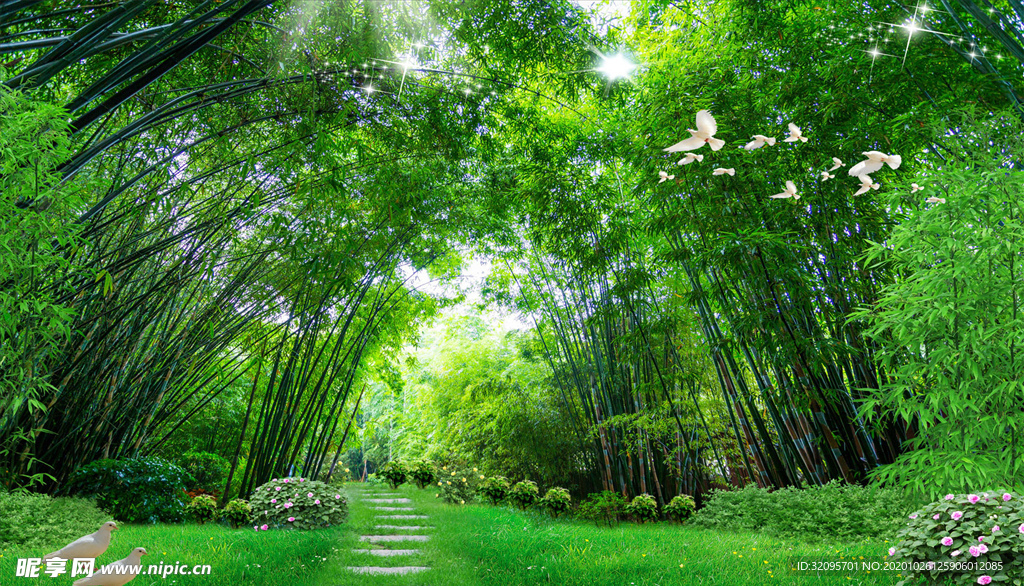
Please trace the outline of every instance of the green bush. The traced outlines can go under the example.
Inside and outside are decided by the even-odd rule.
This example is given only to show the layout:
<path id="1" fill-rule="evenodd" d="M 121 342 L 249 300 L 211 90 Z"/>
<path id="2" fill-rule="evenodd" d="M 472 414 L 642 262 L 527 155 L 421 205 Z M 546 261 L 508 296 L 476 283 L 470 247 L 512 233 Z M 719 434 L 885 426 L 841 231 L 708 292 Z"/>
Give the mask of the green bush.
<path id="1" fill-rule="evenodd" d="M 210 495 L 202 495 L 194 497 L 186 506 L 186 512 L 189 517 L 201 524 L 203 524 L 208 521 L 216 521 L 218 514 L 217 505 L 214 497 Z"/>
<path id="2" fill-rule="evenodd" d="M 318 527 L 329 527 L 343 523 L 347 515 L 347 499 L 338 489 L 333 488 L 322 482 L 292 477 L 293 478 L 274 479 L 256 489 L 249 501 L 254 513 L 254 522 L 257 528 L 264 530 L 271 528 L 283 528 L 310 529 Z"/>
<path id="3" fill-rule="evenodd" d="M 66 544 L 84 535 L 95 532 L 103 523 L 111 520 L 110 515 L 100 510 L 93 499 L 70 497 L 56 498 L 41 494 L 0 492 L 0 549 L 37 549 Z"/>
<path id="4" fill-rule="evenodd" d="M 70 495 L 96 498 L 97 505 L 116 519 L 132 523 L 182 522 L 185 503 L 184 487 L 195 482 L 181 467 L 158 458 L 137 458 L 139 459 L 116 460 L 106 459 L 93 462 L 76 470 L 69 478 L 65 491 Z"/>
<path id="5" fill-rule="evenodd" d="M 493 506 L 505 500 L 511 487 L 510 483 L 507 478 L 501 476 L 497 476 L 484 479 L 480 486 L 479 491 Z"/>
<path id="6" fill-rule="evenodd" d="M 406 481 L 407 472 L 405 467 L 401 462 L 392 460 L 386 463 L 379 471 L 379 476 L 385 478 L 392 489 L 395 489 Z"/>
<path id="7" fill-rule="evenodd" d="M 603 491 L 599 493 L 592 493 L 581 503 L 578 513 L 581 518 L 591 520 L 597 523 L 603 520 L 610 525 L 619 519 L 628 503 L 622 495 L 613 491 Z"/>
<path id="8" fill-rule="evenodd" d="M 624 509 L 625 513 L 633 517 L 636 522 L 641 523 L 648 521 L 655 521 L 659 518 L 657 502 L 654 497 L 645 493 L 635 497 Z"/>
<path id="9" fill-rule="evenodd" d="M 443 466 L 439 472 L 437 485 L 439 490 L 438 497 L 448 503 L 455 504 L 463 504 L 472 502 L 475 497 L 481 478 L 477 471 L 464 466 L 456 465 Z"/>
<path id="10" fill-rule="evenodd" d="M 421 459 L 413 462 L 408 466 L 407 473 L 408 477 L 412 479 L 421 490 L 428 485 L 433 484 L 435 476 L 433 466 L 425 460 Z"/>
<path id="11" fill-rule="evenodd" d="M 190 451 L 183 454 L 176 462 L 194 479 L 193 484 L 187 488 L 200 488 L 207 491 L 221 492 L 224 488 L 224 483 L 230 468 L 230 461 L 215 453 Z"/>
<path id="12" fill-rule="evenodd" d="M 539 490 L 536 483 L 530 480 L 524 480 L 515 484 L 508 493 L 507 498 L 511 503 L 523 510 L 532 505 L 539 499 Z"/>
<path id="13" fill-rule="evenodd" d="M 736 491 L 713 491 L 706 506 L 694 515 L 693 523 L 699 526 L 727 530 L 763 531 L 774 535 L 807 539 L 838 539 L 842 540 L 882 538 L 895 533 L 901 527 L 910 506 L 907 500 L 897 491 L 852 485 L 833 481 L 825 485 L 806 488 L 791 487 L 770 492 L 752 485 Z"/>
<path id="14" fill-rule="evenodd" d="M 905 582 L 911 582 L 916 578 L 923 577 L 935 582 L 947 577 L 951 583 L 969 584 L 1010 583 L 1009 576 L 1014 578 L 1013 584 L 1021 584 L 1019 576 L 1024 576 L 1024 502 L 1020 494 L 1007 493 L 951 494 L 940 500 L 924 506 L 908 516 L 909 522 L 897 535 L 897 544 L 888 550 L 891 559 L 909 563 Z M 940 561 L 976 563 L 983 569 L 944 568 L 938 565 L 934 569 L 914 572 L 914 568 Z M 999 570 L 983 568 L 984 564 Z"/>
<path id="15" fill-rule="evenodd" d="M 559 514 L 567 512 L 571 506 L 571 497 L 567 489 L 559 487 L 554 487 L 549 489 L 543 498 L 539 501 L 540 505 L 555 517 L 557 518 Z"/>
<path id="16" fill-rule="evenodd" d="M 231 500 L 220 513 L 220 518 L 227 521 L 232 528 L 237 528 L 241 526 L 248 526 L 253 516 L 253 510 L 248 501 L 236 498 Z"/>
<path id="17" fill-rule="evenodd" d="M 376 473 L 369 473 L 365 480 L 365 484 L 372 487 L 381 486 L 385 485 L 385 480 L 377 475 Z"/>
<path id="18" fill-rule="evenodd" d="M 680 495 L 675 497 L 665 506 L 664 511 L 667 517 L 672 520 L 677 522 L 681 522 L 691 517 L 695 510 L 695 502 L 692 496 L 686 495 Z"/>

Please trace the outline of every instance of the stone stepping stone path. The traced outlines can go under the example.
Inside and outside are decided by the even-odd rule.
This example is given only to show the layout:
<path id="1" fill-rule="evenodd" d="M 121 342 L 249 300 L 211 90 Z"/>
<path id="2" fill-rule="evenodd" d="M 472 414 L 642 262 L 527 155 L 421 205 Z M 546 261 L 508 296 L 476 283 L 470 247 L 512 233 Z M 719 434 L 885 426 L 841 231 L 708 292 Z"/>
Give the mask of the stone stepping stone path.
<path id="1" fill-rule="evenodd" d="M 429 567 L 417 566 L 400 566 L 396 567 L 348 567 L 349 570 L 363 574 L 388 575 L 401 575 L 425 571 L 430 569 Z"/>
<path id="2" fill-rule="evenodd" d="M 381 557 L 387 557 L 409 555 L 417 555 L 423 552 L 418 549 L 364 549 L 366 550 L 354 549 L 352 553 L 366 554 Z"/>
<path id="3" fill-rule="evenodd" d="M 429 526 L 411 526 L 397 525 L 379 524 L 374 527 L 380 529 L 405 530 L 412 530 L 416 531 L 421 530 L 433 529 L 435 527 Z"/>
<path id="4" fill-rule="evenodd" d="M 375 517 L 379 519 L 396 520 L 401 520 L 424 519 L 428 519 L 428 516 L 424 515 L 378 515 Z"/>
<path id="5" fill-rule="evenodd" d="M 361 535 L 358 540 L 372 545 L 376 549 L 353 549 L 352 553 L 369 555 L 378 558 L 389 558 L 421 555 L 423 550 L 402 548 L 406 543 L 425 542 L 431 539 L 429 535 L 411 533 L 434 529 L 426 525 L 404 525 L 388 524 L 388 520 L 426 520 L 429 516 L 414 514 L 415 508 L 411 506 L 390 506 L 394 505 L 412 505 L 412 499 L 402 498 L 399 493 L 381 493 L 376 491 L 371 493 L 363 493 L 359 499 L 360 503 L 372 510 L 383 513 L 374 515 L 374 519 L 383 523 L 374 525 L 374 529 L 402 532 L 389 535 Z M 427 571 L 430 567 L 409 565 L 405 566 L 369 565 L 365 566 L 348 566 L 348 570 L 359 574 L 376 575 L 402 575 Z M 392 549 L 392 544 L 397 547 Z"/>

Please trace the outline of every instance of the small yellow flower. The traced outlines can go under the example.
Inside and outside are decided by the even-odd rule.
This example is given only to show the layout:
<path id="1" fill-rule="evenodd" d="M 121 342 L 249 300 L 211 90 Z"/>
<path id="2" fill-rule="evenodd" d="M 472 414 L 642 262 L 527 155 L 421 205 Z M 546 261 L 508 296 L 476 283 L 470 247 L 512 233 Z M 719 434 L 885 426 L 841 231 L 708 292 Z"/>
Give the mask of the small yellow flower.
<path id="1" fill-rule="evenodd" d="M 461 504 L 465 504 L 465 500 L 461 500 L 460 502 Z"/>
<path id="2" fill-rule="evenodd" d="M 456 474 L 456 471 L 454 471 L 450 474 L 453 476 L 457 475 Z"/>
<path id="3" fill-rule="evenodd" d="M 447 484 L 450 485 L 451 485 L 451 481 L 447 481 Z"/>
<path id="4" fill-rule="evenodd" d="M 485 477 L 484 475 L 480 475 L 480 479 L 484 479 Z"/>
<path id="5" fill-rule="evenodd" d="M 438 484 L 438 486 L 442 486 L 442 482 L 439 481 Z"/>
<path id="6" fill-rule="evenodd" d="M 477 472 L 478 470 L 475 466 L 473 470 L 475 472 Z"/>
<path id="7" fill-rule="evenodd" d="M 464 477 L 462 478 L 463 482 L 466 482 L 466 478 Z"/>

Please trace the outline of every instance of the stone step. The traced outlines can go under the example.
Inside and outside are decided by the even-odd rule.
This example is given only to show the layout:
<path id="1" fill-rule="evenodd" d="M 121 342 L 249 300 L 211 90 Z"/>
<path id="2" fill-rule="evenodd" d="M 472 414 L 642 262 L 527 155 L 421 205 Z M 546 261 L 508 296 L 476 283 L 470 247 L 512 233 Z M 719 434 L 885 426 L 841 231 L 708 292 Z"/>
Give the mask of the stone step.
<path id="1" fill-rule="evenodd" d="M 430 518 L 426 515 L 376 515 L 375 519 L 401 520 L 426 519 Z"/>
<path id="2" fill-rule="evenodd" d="M 387 557 L 409 555 L 417 555 L 423 552 L 417 549 L 354 549 L 351 553 L 362 554 L 367 554 L 382 557 Z"/>
<path id="3" fill-rule="evenodd" d="M 365 566 L 363 567 L 348 567 L 348 569 L 357 573 L 365 574 L 386 575 L 401 575 L 425 571 L 431 569 L 427 567 L 417 566 L 387 567 L 373 567 Z"/>
<path id="4" fill-rule="evenodd" d="M 407 498 L 369 498 L 363 500 L 368 503 L 391 504 L 410 504 L 412 503 L 411 499 Z"/>
<path id="5" fill-rule="evenodd" d="M 368 507 L 373 510 L 388 511 L 414 511 L 414 508 L 410 507 L 394 507 L 378 506 L 373 507 Z"/>
<path id="6" fill-rule="evenodd" d="M 435 529 L 431 526 L 409 526 L 397 525 L 379 524 L 374 527 L 380 529 L 405 530 L 424 530 Z"/>
<path id="7" fill-rule="evenodd" d="M 431 538 L 425 535 L 366 535 L 360 536 L 359 540 L 373 543 L 382 542 L 417 541 L 422 542 L 427 541 Z"/>

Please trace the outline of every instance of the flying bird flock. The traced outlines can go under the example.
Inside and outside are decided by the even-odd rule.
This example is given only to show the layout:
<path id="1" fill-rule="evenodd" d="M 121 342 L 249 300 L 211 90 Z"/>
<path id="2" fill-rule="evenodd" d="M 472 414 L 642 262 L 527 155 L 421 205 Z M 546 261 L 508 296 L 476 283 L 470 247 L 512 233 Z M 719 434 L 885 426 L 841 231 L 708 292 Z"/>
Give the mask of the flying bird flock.
<path id="1" fill-rule="evenodd" d="M 716 120 L 708 110 L 699 110 L 696 115 L 696 129 L 687 129 L 691 136 L 662 150 L 670 153 L 698 150 L 706 144 L 714 151 L 718 151 L 725 146 L 725 141 L 715 137 L 718 129 Z M 861 153 L 868 158 L 853 165 L 847 174 L 860 180 L 860 186 L 852 195 L 860 195 L 872 190 L 878 190 L 881 186 L 869 176 L 887 166 L 894 170 L 899 168 L 902 162 L 901 155 L 892 155 L 877 151 L 868 151 Z M 744 150 L 751 151 L 776 144 L 776 138 L 760 134 L 754 134 L 751 141 L 740 147 Z M 803 143 L 809 140 L 795 123 L 788 123 L 789 134 L 781 142 L 794 143 Z M 796 185 L 793 181 L 786 181 L 784 191 L 769 197 L 773 199 L 801 199 Z M 832 172 L 846 165 L 840 158 L 832 157 L 832 167 L 819 173 L 821 180 L 826 181 L 836 177 Z M 695 162 L 703 162 L 704 155 L 688 152 L 678 161 L 678 165 L 689 165 Z M 726 175 L 735 176 L 735 169 L 718 167 L 711 174 L 715 176 Z M 676 178 L 664 171 L 658 171 L 661 183 Z M 945 203 L 945 198 L 929 197 L 926 203 Z M 913 183 L 911 193 L 922 190 L 923 186 Z"/>

